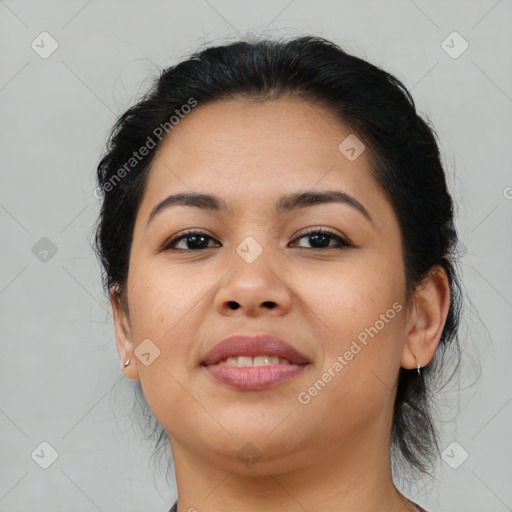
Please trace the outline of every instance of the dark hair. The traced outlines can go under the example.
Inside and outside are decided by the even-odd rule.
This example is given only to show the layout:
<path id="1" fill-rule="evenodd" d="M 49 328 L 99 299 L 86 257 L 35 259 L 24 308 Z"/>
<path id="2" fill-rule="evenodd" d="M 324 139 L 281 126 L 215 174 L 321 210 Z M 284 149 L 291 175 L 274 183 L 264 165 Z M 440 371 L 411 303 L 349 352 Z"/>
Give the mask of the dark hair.
<path id="1" fill-rule="evenodd" d="M 118 119 L 112 131 L 106 151 L 97 168 L 98 187 L 104 192 L 94 246 L 103 267 L 103 282 L 106 290 L 117 285 L 122 299 L 125 291 L 134 223 L 153 157 L 165 131 L 172 129 L 170 119 L 194 101 L 200 106 L 218 100 L 243 98 L 263 101 L 286 97 L 295 97 L 324 106 L 366 145 L 371 164 L 371 172 L 388 198 L 399 220 L 403 242 L 403 256 L 409 301 L 415 290 L 436 266 L 442 267 L 448 276 L 451 294 L 451 304 L 438 348 L 430 364 L 423 368 L 421 377 L 414 371 L 400 368 L 391 436 L 394 471 L 399 466 L 414 473 L 429 473 L 434 469 L 439 451 L 438 436 L 432 417 L 431 397 L 435 392 L 446 348 L 451 345 L 459 352 L 457 332 L 461 314 L 461 289 L 456 268 L 456 249 L 457 240 L 452 199 L 448 191 L 434 130 L 418 115 L 413 98 L 398 79 L 382 69 L 346 52 L 332 42 L 320 37 L 305 36 L 289 40 L 269 40 L 239 41 L 198 51 L 187 60 L 163 70 L 148 93 Z M 156 422 L 152 433 L 158 436 L 157 445 L 168 440 L 162 427 Z M 142 159 L 132 162 L 134 150 L 155 144 Z M 125 164 L 130 161 L 134 165 L 129 170 Z"/>

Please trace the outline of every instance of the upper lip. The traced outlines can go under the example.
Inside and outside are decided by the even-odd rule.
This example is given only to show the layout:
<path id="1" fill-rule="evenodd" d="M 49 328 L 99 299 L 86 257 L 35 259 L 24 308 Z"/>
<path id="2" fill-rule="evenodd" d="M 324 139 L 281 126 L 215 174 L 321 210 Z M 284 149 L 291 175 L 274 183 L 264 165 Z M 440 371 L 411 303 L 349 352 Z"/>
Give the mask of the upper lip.
<path id="1" fill-rule="evenodd" d="M 310 363 L 308 358 L 292 346 L 280 339 L 267 334 L 249 335 L 251 334 L 236 334 L 223 339 L 209 350 L 201 363 L 206 366 L 214 365 L 229 357 L 238 356 L 243 356 L 254 357 L 260 355 L 265 355 L 276 356 L 286 359 L 291 363 L 299 365 Z"/>

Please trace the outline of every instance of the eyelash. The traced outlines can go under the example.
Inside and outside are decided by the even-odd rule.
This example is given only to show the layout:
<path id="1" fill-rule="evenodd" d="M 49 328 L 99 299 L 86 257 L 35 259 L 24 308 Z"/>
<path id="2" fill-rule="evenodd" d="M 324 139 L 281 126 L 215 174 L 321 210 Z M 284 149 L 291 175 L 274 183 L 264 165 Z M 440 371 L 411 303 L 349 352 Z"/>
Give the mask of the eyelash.
<path id="1" fill-rule="evenodd" d="M 326 228 L 317 228 L 301 234 L 294 240 L 299 240 L 306 237 L 316 235 L 316 234 L 327 235 L 338 241 L 338 245 L 321 248 L 310 247 L 314 250 L 341 249 L 352 247 L 355 247 L 345 239 L 334 232 Z M 211 248 L 209 247 L 198 249 L 176 249 L 173 245 L 182 240 L 194 236 L 201 235 L 213 240 L 213 238 L 206 233 L 201 231 L 191 230 L 186 230 L 183 234 L 170 240 L 164 244 L 161 250 L 164 251 L 179 251 L 192 252 L 199 251 Z"/>

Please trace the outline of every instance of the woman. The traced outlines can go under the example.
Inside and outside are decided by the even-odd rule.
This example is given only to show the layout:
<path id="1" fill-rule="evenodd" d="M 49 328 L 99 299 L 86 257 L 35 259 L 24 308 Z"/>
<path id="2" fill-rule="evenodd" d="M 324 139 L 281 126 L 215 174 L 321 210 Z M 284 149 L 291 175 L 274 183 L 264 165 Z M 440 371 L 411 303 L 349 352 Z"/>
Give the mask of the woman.
<path id="1" fill-rule="evenodd" d="M 428 393 L 446 346 L 455 343 L 459 317 L 459 285 L 451 255 L 457 240 L 450 197 L 433 132 L 417 114 L 411 96 L 396 78 L 324 39 L 308 36 L 286 41 L 237 42 L 207 49 L 164 71 L 149 93 L 119 118 L 98 168 L 98 185 L 104 196 L 95 240 L 114 314 L 116 340 L 125 377 L 136 381 L 172 452 L 179 498 L 170 511 L 261 511 L 332 510 L 352 512 L 425 510 L 395 487 L 392 471 L 427 473 L 437 457 L 437 434 L 430 415 Z"/>

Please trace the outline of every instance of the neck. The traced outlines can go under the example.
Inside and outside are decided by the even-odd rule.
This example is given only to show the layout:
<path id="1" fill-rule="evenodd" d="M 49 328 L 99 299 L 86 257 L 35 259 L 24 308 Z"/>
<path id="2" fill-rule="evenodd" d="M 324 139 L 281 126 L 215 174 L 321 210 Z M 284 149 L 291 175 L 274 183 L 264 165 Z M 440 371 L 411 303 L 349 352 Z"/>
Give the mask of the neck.
<path id="1" fill-rule="evenodd" d="M 322 446 L 320 441 L 283 459 L 266 461 L 264 456 L 250 468 L 243 467 L 237 457 L 236 451 L 229 456 L 209 456 L 195 447 L 185 446 L 171 437 L 171 442 L 179 499 L 177 512 L 218 512 L 235 510 L 277 512 L 295 512 L 307 510 L 330 510 L 338 512 L 377 512 L 383 510 L 392 510 L 398 512 L 417 512 L 416 506 L 396 489 L 391 477 L 389 439 L 377 433 L 388 431 L 380 425 L 375 425 L 349 442 L 340 439 L 337 445 Z"/>

